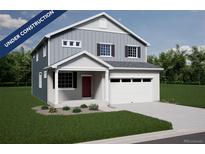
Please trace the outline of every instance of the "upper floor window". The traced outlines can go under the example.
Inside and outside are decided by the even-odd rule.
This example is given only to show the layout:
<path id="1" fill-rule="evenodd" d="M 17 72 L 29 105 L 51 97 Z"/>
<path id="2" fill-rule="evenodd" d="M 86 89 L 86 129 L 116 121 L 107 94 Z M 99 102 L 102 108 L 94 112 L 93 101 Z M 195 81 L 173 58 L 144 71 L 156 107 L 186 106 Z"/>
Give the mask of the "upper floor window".
<path id="1" fill-rule="evenodd" d="M 125 49 L 125 57 L 132 58 L 141 58 L 141 48 L 137 46 L 126 46 Z"/>
<path id="2" fill-rule="evenodd" d="M 36 62 L 38 62 L 39 58 L 39 56 L 37 52 L 36 54 Z"/>
<path id="3" fill-rule="evenodd" d="M 46 57 L 46 46 L 44 44 L 43 49 L 43 57 Z"/>
<path id="4" fill-rule="evenodd" d="M 101 43 L 97 44 L 97 54 L 98 56 L 107 57 L 112 57 L 113 56 L 114 57 L 115 50 L 114 52 L 115 49 L 113 44 L 104 43 Z"/>
<path id="5" fill-rule="evenodd" d="M 81 48 L 81 41 L 75 40 L 62 40 L 62 47 L 68 47 Z"/>

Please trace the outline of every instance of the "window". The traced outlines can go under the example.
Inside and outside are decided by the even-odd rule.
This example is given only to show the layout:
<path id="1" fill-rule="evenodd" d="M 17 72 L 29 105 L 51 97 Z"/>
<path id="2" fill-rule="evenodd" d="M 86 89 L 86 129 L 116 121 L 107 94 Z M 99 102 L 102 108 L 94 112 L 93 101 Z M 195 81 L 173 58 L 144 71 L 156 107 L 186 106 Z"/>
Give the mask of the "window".
<path id="1" fill-rule="evenodd" d="M 137 57 L 137 50 L 136 52 L 137 48 L 138 47 L 132 46 L 128 46 L 128 57 L 132 57 L 130 58 L 135 57 Z"/>
<path id="2" fill-rule="evenodd" d="M 71 40 L 69 43 L 70 46 L 73 46 L 74 44 L 73 40 L 72 42 Z"/>
<path id="3" fill-rule="evenodd" d="M 39 56 L 37 52 L 36 54 L 36 62 L 38 62 L 39 58 Z"/>
<path id="4" fill-rule="evenodd" d="M 133 58 L 141 58 L 141 48 L 136 46 L 126 46 L 126 50 L 125 53 L 126 51 L 125 55 L 127 55 L 124 57 Z"/>
<path id="5" fill-rule="evenodd" d="M 131 82 L 131 79 L 121 79 L 123 83 L 124 82 Z"/>
<path id="6" fill-rule="evenodd" d="M 47 78 L 47 71 L 44 71 L 44 78 Z"/>
<path id="7" fill-rule="evenodd" d="M 58 87 L 61 88 L 73 88 L 73 73 L 71 72 L 59 72 L 58 77 Z"/>
<path id="8" fill-rule="evenodd" d="M 120 79 L 110 79 L 110 82 L 120 82 Z"/>
<path id="9" fill-rule="evenodd" d="M 42 72 L 39 72 L 39 88 L 42 88 Z"/>
<path id="10" fill-rule="evenodd" d="M 78 47 L 80 46 L 80 42 L 78 40 L 76 43 L 77 48 Z"/>
<path id="11" fill-rule="evenodd" d="M 99 44 L 99 51 L 100 49 L 99 53 L 100 51 L 100 56 L 111 56 L 111 52 L 112 48 L 111 49 L 111 44 Z"/>
<path id="12" fill-rule="evenodd" d="M 151 82 L 151 78 L 145 78 L 144 77 L 143 82 Z"/>
<path id="13" fill-rule="evenodd" d="M 43 46 L 43 57 L 46 57 L 46 46 Z"/>
<path id="14" fill-rule="evenodd" d="M 141 82 L 141 79 L 137 78 L 136 78 L 131 81 L 135 82 Z"/>
<path id="15" fill-rule="evenodd" d="M 75 40 L 62 40 L 62 47 L 68 47 L 81 48 L 81 41 Z"/>
<path id="16" fill-rule="evenodd" d="M 33 59 L 35 59 L 35 55 L 33 55 Z"/>
<path id="17" fill-rule="evenodd" d="M 67 46 L 68 41 L 63 40 L 62 42 L 62 46 Z"/>

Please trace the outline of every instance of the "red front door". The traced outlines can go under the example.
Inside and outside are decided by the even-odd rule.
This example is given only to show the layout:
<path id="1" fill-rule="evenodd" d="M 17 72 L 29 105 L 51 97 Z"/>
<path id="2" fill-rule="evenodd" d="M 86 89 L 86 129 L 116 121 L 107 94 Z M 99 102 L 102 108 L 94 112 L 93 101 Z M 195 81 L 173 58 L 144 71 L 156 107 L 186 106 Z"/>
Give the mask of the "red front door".
<path id="1" fill-rule="evenodd" d="M 91 76 L 83 76 L 82 79 L 82 97 L 91 97 Z"/>

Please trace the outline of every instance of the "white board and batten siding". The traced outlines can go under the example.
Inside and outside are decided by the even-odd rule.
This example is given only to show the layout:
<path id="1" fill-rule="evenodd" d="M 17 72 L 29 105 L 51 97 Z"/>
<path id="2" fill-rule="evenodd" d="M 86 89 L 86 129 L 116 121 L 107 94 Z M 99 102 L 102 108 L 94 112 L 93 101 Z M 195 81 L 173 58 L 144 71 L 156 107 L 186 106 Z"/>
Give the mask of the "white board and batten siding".
<path id="1" fill-rule="evenodd" d="M 110 77 L 110 79 L 120 79 L 120 82 L 110 82 L 110 104 L 118 104 L 133 103 L 148 102 L 159 101 L 159 74 L 157 71 L 156 73 L 154 72 L 150 73 L 134 71 L 128 71 L 124 72 L 111 72 Z M 141 82 L 133 82 L 132 78 L 133 79 L 142 79 Z M 122 82 L 122 79 L 129 79 L 132 81 L 128 82 Z M 151 82 L 143 82 L 143 79 L 151 79 Z"/>

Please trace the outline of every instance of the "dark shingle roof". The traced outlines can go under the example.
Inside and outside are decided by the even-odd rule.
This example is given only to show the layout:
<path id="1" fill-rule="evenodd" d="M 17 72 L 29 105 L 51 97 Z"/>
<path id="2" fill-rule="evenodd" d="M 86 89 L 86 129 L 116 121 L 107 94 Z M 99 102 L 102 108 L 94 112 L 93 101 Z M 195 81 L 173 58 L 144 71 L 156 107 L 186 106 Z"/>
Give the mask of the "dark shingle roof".
<path id="1" fill-rule="evenodd" d="M 106 62 L 114 67 L 121 67 L 136 68 L 160 68 L 160 67 L 149 63 L 143 62 L 129 62 L 115 61 L 106 61 Z"/>

